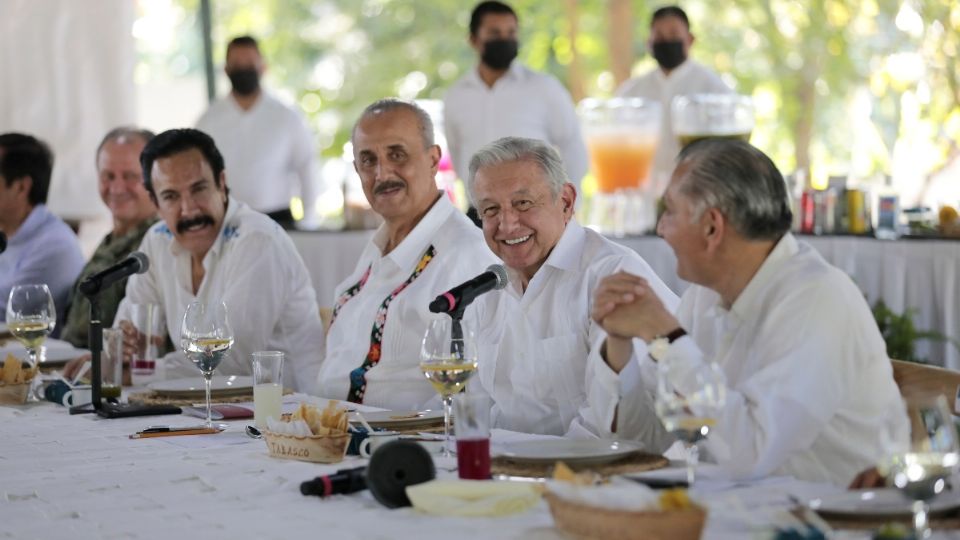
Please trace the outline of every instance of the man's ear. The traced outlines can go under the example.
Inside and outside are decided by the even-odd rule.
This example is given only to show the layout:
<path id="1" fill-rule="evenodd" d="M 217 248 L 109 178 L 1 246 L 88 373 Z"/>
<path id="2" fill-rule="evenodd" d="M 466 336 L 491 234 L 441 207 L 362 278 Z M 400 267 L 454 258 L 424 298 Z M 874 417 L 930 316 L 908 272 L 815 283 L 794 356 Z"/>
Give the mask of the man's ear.
<path id="1" fill-rule="evenodd" d="M 11 185 L 17 194 L 26 194 L 29 198 L 29 193 L 32 188 L 32 178 L 29 176 L 22 176 L 14 179 Z"/>
<path id="2" fill-rule="evenodd" d="M 577 195 L 576 187 L 571 183 L 567 182 L 562 187 L 559 195 L 562 203 L 562 208 L 565 222 L 571 218 L 574 212 Z"/>
<path id="3" fill-rule="evenodd" d="M 439 162 L 441 158 L 441 154 L 442 152 L 439 145 L 433 144 L 428 150 L 431 160 L 431 166 L 432 176 L 434 176 L 438 173 L 439 167 Z"/>
<path id="4" fill-rule="evenodd" d="M 726 217 L 716 208 L 707 208 L 704 212 L 701 222 L 704 241 L 706 242 L 708 251 L 714 251 L 720 244 L 725 236 L 727 225 Z"/>

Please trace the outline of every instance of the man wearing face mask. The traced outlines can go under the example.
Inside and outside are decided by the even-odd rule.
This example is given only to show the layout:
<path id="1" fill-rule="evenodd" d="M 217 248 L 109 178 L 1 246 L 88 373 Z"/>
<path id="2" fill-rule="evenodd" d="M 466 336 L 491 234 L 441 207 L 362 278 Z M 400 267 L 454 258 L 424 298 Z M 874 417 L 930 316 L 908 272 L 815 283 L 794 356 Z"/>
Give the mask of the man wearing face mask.
<path id="1" fill-rule="evenodd" d="M 299 194 L 304 204 L 304 217 L 296 224 L 303 229 L 316 226 L 317 170 L 314 138 L 300 113 L 279 101 L 261 87 L 260 80 L 266 68 L 255 39 L 246 35 L 232 39 L 227 47 L 225 70 L 233 87 L 230 94 L 214 102 L 197 123 L 197 128 L 211 135 L 219 148 L 231 173 L 231 195 L 266 214 L 287 229 L 294 228 L 294 219 L 290 207 L 291 196 Z"/>
<path id="2" fill-rule="evenodd" d="M 542 140 L 556 147 L 563 159 L 568 178 L 579 188 L 580 180 L 586 172 L 588 157 L 571 97 L 565 88 L 553 76 L 533 71 L 515 60 L 518 50 L 518 18 L 512 7 L 497 1 L 483 1 L 476 6 L 471 14 L 469 42 L 478 55 L 479 63 L 449 89 L 444 101 L 444 130 L 451 159 L 458 176 L 466 181 L 471 156 L 483 146 L 504 136 L 519 136 Z"/>
<path id="3" fill-rule="evenodd" d="M 674 160 L 681 149 L 673 130 L 670 111 L 672 98 L 682 95 L 732 93 L 731 89 L 710 69 L 689 58 L 690 48 L 696 37 L 690 32 L 689 21 L 685 12 L 679 6 L 665 6 L 656 10 L 651 19 L 648 48 L 658 65 L 656 69 L 644 75 L 627 80 L 616 91 L 617 97 L 637 97 L 662 103 L 663 113 L 660 138 L 651 175 L 659 192 L 668 180 L 674 166 Z"/>

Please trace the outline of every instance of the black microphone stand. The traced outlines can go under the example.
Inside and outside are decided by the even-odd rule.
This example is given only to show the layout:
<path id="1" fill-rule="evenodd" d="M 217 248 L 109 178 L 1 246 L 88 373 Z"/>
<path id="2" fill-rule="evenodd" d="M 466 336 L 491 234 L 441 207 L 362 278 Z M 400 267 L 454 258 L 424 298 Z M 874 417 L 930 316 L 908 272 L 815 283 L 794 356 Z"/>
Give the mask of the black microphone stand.
<path id="1" fill-rule="evenodd" d="M 90 321 L 88 333 L 89 346 L 91 354 L 92 379 L 91 386 L 91 403 L 71 407 L 69 410 L 70 414 L 98 413 L 102 407 L 102 382 L 101 375 L 102 333 L 101 310 L 99 302 L 99 291 L 87 295 L 90 305 Z"/>
<path id="2" fill-rule="evenodd" d="M 469 303 L 465 303 L 456 306 L 454 310 L 448 313 L 452 320 L 451 333 L 451 346 L 450 351 L 456 359 L 462 359 L 464 354 L 464 347 L 462 323 L 462 319 L 466 308 Z"/>

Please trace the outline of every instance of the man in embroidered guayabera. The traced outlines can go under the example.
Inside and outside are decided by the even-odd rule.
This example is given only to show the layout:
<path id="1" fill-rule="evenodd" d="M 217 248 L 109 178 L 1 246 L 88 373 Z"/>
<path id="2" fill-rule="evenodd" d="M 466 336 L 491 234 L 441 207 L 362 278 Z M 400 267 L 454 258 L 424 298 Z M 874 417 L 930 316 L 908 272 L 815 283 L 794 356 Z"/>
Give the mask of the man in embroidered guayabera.
<path id="1" fill-rule="evenodd" d="M 372 209 L 385 220 L 363 252 L 352 274 L 332 291 L 333 320 L 327 338 L 326 358 L 319 375 L 319 395 L 397 410 L 437 407 L 440 399 L 419 368 L 421 343 L 430 319 L 447 316 L 429 313 L 428 303 L 439 294 L 479 274 L 498 261 L 485 245 L 481 234 L 436 186 L 435 180 L 441 151 L 434 141 L 434 127 L 429 115 L 415 104 L 389 98 L 369 105 L 354 126 L 352 137 L 354 165 Z M 464 322 L 467 326 L 475 323 L 472 307 L 467 309 Z"/>
<path id="2" fill-rule="evenodd" d="M 61 338 L 79 348 L 89 348 L 88 337 L 89 321 L 89 300 L 77 291 L 77 287 L 82 280 L 109 267 L 127 256 L 138 248 L 147 230 L 157 219 L 157 210 L 143 185 L 139 156 L 145 145 L 155 135 L 148 130 L 129 127 L 120 127 L 110 131 L 99 145 L 95 156 L 98 176 L 98 188 L 101 199 L 110 211 L 112 219 L 112 230 L 104 237 L 83 269 L 71 292 L 68 314 Z M 102 289 L 98 296 L 101 313 L 101 321 L 104 327 L 110 327 L 113 323 L 116 312 L 125 294 L 127 279 L 123 279 Z"/>
<path id="3" fill-rule="evenodd" d="M 140 248 L 150 259 L 149 272 L 132 276 L 116 318 L 126 335 L 133 330 L 128 322 L 131 304 L 158 303 L 171 341 L 179 345 L 182 316 L 190 302 L 225 302 L 236 341 L 217 369 L 219 375 L 251 375 L 251 355 L 254 351 L 276 350 L 285 352 L 284 386 L 304 392 L 313 392 L 323 352 L 323 333 L 314 291 L 306 267 L 286 232 L 267 216 L 230 197 L 223 159 L 210 136 L 193 129 L 175 129 L 159 134 L 145 146 L 140 158 L 145 186 L 158 209 L 161 220 L 149 229 Z M 167 378 L 198 376 L 199 370 L 177 350 L 160 359 Z"/>
<path id="4" fill-rule="evenodd" d="M 791 475 L 803 480 L 847 485 L 857 474 L 907 443 L 909 426 L 884 343 L 863 295 L 845 273 L 825 262 L 818 252 L 789 233 L 792 217 L 784 179 L 768 156 L 743 141 L 707 139 L 690 144 L 682 151 L 664 198 L 665 209 L 657 229 L 676 254 L 678 276 L 694 284 L 685 291 L 676 311 L 661 305 L 645 279 L 622 271 L 605 279 L 597 293 L 592 315 L 609 333 L 606 360 L 615 372 L 638 360 L 629 358 L 631 344 L 650 343 L 651 356 L 639 358 L 648 391 L 657 392 L 657 367 L 679 397 L 702 393 L 704 380 L 716 381 L 725 397 L 705 445 L 722 469 L 737 477 L 753 478 L 771 475 Z M 646 427 L 654 413 L 642 392 L 620 398 L 620 437 L 637 436 L 634 421 Z"/>
<path id="5" fill-rule="evenodd" d="M 507 136 L 480 149 L 470 162 L 468 192 L 480 216 L 487 245 L 506 263 L 510 285 L 478 299 L 480 333 L 479 386 L 494 399 L 493 420 L 495 426 L 517 431 L 579 437 L 612 437 L 619 394 L 631 390 L 636 377 L 619 376 L 602 361 L 599 350 L 606 334 L 590 317 L 593 294 L 600 279 L 617 270 L 625 269 L 648 278 L 657 296 L 670 307 L 678 300 L 637 253 L 579 225 L 574 218 L 576 189 L 568 179 L 559 153 L 551 146 L 538 140 Z"/>

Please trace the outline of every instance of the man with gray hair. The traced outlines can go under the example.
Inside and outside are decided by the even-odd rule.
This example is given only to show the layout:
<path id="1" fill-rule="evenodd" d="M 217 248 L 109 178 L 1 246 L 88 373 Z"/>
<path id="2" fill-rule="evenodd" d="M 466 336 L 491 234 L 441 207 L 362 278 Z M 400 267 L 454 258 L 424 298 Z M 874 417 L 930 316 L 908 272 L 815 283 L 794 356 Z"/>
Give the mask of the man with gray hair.
<path id="1" fill-rule="evenodd" d="M 637 338 L 648 345 L 652 357 L 640 359 L 650 367 L 657 361 L 680 396 L 695 393 L 714 363 L 723 373 L 726 399 L 706 444 L 720 466 L 739 478 L 788 474 L 804 480 L 847 484 L 860 471 L 874 465 L 892 447 L 881 443 L 885 433 L 894 445 L 907 443 L 908 423 L 882 339 L 864 297 L 847 275 L 825 262 L 818 252 L 789 233 L 792 216 L 784 180 L 768 156 L 743 141 L 707 139 L 684 148 L 664 197 L 665 209 L 657 230 L 676 253 L 679 276 L 693 284 L 684 294 L 676 311 L 660 302 L 645 278 L 621 272 L 604 279 L 596 293 L 592 316 L 608 333 L 606 362 L 616 372 L 631 363 L 629 353 Z M 653 415 L 645 395 L 624 397 L 621 403 L 621 436 L 639 435 L 630 423 Z M 655 391 L 656 376 L 645 379 L 649 391 Z"/>
<path id="2" fill-rule="evenodd" d="M 435 179 L 440 158 L 440 148 L 434 142 L 433 124 L 428 114 L 415 104 L 390 98 L 369 105 L 354 126 L 352 137 L 354 165 L 371 208 L 385 220 L 362 254 L 353 273 L 336 287 L 333 300 L 333 319 L 327 338 L 326 357 L 319 374 L 319 395 L 396 410 L 411 410 L 439 404 L 438 396 L 419 368 L 420 348 L 429 321 L 437 317 L 428 310 L 431 299 L 481 272 L 498 261 L 487 248 L 479 231 L 437 187 Z"/>
<path id="3" fill-rule="evenodd" d="M 672 307 L 678 300 L 636 253 L 580 226 L 573 217 L 577 193 L 567 177 L 558 151 L 539 140 L 509 137 L 492 142 L 474 155 L 469 165 L 468 192 L 480 215 L 486 244 L 505 262 L 511 282 L 505 290 L 483 296 L 478 302 L 481 359 L 478 378 L 482 387 L 494 399 L 493 425 L 516 431 L 580 437 L 609 436 L 614 429 L 619 393 L 631 390 L 637 377 L 619 376 L 601 359 L 600 348 L 607 334 L 590 317 L 590 308 L 599 280 L 620 269 L 645 276 L 663 303 Z"/>

